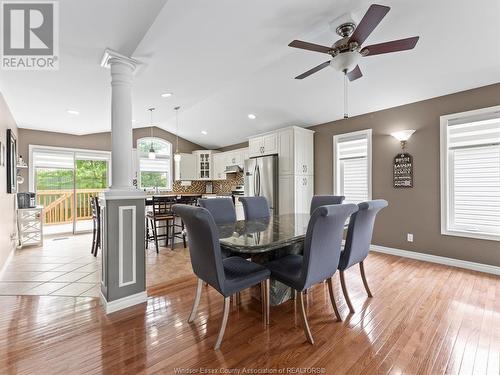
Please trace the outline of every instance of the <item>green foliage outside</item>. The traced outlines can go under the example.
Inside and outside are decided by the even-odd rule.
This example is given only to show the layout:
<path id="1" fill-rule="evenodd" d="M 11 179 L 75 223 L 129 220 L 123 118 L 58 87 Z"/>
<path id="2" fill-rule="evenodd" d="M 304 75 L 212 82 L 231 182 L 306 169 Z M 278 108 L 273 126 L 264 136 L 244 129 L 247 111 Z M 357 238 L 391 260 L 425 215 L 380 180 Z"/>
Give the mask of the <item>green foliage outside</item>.
<path id="1" fill-rule="evenodd" d="M 107 176 L 107 161 L 77 160 L 75 175 L 77 189 L 104 189 L 108 187 Z M 42 168 L 38 168 L 36 171 L 36 190 L 69 190 L 73 189 L 73 170 Z"/>
<path id="2" fill-rule="evenodd" d="M 159 172 L 150 172 L 142 171 L 141 174 L 141 186 L 142 188 L 167 187 L 167 173 Z"/>

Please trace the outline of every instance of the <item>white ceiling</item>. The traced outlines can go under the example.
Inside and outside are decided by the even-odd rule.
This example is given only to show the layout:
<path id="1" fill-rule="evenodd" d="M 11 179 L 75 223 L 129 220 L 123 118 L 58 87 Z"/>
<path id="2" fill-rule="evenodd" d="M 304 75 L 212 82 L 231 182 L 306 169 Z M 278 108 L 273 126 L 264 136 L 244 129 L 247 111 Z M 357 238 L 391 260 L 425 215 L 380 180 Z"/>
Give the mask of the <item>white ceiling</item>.
<path id="1" fill-rule="evenodd" d="M 298 39 L 328 45 L 339 38 L 329 30 L 328 24 L 332 19 L 351 17 L 359 21 L 371 2 L 360 0 L 254 0 L 250 1 L 207 0 L 66 0 L 60 3 L 60 70 L 53 72 L 24 72 L 0 71 L 0 87 L 20 127 L 81 134 L 108 131 L 110 127 L 110 73 L 99 65 L 104 48 L 109 47 L 136 58 L 146 63 L 134 79 L 134 127 L 149 125 L 147 107 L 156 106 L 155 125 L 175 132 L 174 106 L 181 105 L 179 135 L 207 147 L 219 147 L 244 141 L 248 136 L 287 125 L 308 126 L 341 118 L 343 114 L 342 75 L 329 68 L 301 81 L 292 78 L 328 59 L 322 54 L 294 49 L 287 46 L 291 40 Z M 350 115 L 356 115 L 493 83 L 500 82 L 500 2 L 496 0 L 481 0 L 481 6 L 469 0 L 394 0 L 378 2 L 392 8 L 364 45 L 418 35 L 421 39 L 413 51 L 363 58 L 360 64 L 364 76 L 350 85 Z M 170 91 L 175 94 L 170 99 L 161 98 L 159 94 Z M 79 110 L 77 117 L 66 114 L 67 109 Z M 256 113 L 257 120 L 248 120 L 247 113 Z"/>

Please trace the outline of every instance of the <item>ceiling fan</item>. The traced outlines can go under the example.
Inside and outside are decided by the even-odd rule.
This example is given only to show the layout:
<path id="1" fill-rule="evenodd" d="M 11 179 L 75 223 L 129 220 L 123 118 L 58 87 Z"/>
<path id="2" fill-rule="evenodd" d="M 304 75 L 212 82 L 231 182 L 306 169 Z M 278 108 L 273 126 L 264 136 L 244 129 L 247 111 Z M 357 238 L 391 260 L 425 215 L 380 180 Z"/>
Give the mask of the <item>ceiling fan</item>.
<path id="1" fill-rule="evenodd" d="M 344 73 L 345 107 L 347 107 L 347 80 L 353 81 L 363 76 L 358 64 L 361 57 L 370 56 L 413 49 L 420 37 L 414 37 L 396 40 L 367 46 L 362 48 L 362 44 L 377 26 L 389 11 L 390 7 L 380 5 L 376 4 L 372 4 L 358 25 L 352 22 L 344 23 L 336 28 L 336 32 L 341 38 L 330 47 L 297 40 L 292 41 L 288 46 L 293 47 L 327 54 L 331 56 L 331 59 L 299 75 L 294 79 L 303 79 L 329 66 Z M 347 108 L 345 108 L 344 118 L 347 118 Z"/>

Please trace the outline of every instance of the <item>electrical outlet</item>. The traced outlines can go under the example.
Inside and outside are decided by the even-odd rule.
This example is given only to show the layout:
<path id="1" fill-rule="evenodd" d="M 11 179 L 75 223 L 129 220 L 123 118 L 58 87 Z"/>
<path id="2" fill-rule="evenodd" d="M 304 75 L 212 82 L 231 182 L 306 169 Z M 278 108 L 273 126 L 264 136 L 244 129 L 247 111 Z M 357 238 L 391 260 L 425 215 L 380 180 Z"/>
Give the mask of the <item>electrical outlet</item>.
<path id="1" fill-rule="evenodd" d="M 409 242 L 413 242 L 413 234 L 409 233 L 407 233 L 407 241 Z"/>

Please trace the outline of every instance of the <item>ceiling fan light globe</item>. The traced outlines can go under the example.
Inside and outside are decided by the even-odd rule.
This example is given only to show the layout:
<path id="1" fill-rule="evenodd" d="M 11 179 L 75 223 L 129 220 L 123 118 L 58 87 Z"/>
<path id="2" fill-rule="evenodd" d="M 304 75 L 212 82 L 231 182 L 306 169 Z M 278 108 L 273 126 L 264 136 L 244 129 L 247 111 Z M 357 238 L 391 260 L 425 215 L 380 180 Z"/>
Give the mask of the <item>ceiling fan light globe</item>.
<path id="1" fill-rule="evenodd" d="M 348 51 L 339 54 L 333 57 L 330 63 L 331 67 L 338 71 L 345 72 L 349 72 L 355 68 L 361 58 L 361 54 L 357 51 Z"/>

